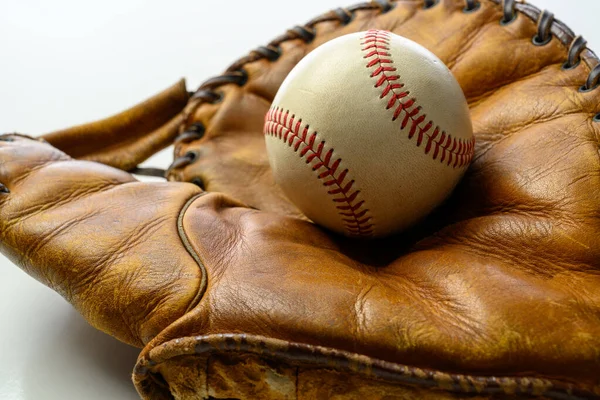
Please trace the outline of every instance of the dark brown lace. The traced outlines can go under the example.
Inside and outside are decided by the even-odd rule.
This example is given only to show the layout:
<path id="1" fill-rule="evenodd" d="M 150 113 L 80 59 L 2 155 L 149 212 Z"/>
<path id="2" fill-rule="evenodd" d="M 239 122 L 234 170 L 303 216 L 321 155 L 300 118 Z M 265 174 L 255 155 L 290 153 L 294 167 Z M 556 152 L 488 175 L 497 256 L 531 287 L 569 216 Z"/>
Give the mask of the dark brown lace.
<path id="1" fill-rule="evenodd" d="M 546 10 L 544 10 L 540 15 L 538 21 L 538 25 L 537 34 L 533 38 L 533 43 L 538 46 L 542 46 L 549 43 L 552 38 L 551 29 L 552 24 L 554 20 L 554 14 Z"/>
<path id="2" fill-rule="evenodd" d="M 580 89 L 583 91 L 590 91 L 595 89 L 599 87 L 600 85 L 600 63 L 594 67 L 590 73 L 585 85 Z"/>
<path id="3" fill-rule="evenodd" d="M 281 55 L 282 51 L 280 45 L 291 40 L 300 39 L 307 43 L 314 40 L 316 33 L 315 27 L 318 23 L 336 21 L 345 26 L 352 21 L 356 12 L 364 10 L 378 10 L 382 13 L 386 13 L 395 7 L 397 0 L 374 0 L 370 2 L 357 4 L 346 8 L 338 8 L 313 19 L 304 25 L 294 27 L 265 46 L 261 46 L 233 64 L 221 75 L 210 79 L 203 83 L 192 96 L 190 101 L 197 101 L 196 107 L 206 103 L 216 103 L 222 100 L 223 94 L 216 89 L 227 84 L 235 84 L 242 87 L 247 81 L 249 77 L 244 69 L 244 65 L 263 59 L 275 62 Z M 544 10 L 540 15 L 537 22 L 538 26 L 537 33 L 531 40 L 535 45 L 542 46 L 550 42 L 553 38 L 551 31 L 554 22 L 554 14 Z M 579 35 L 572 42 L 569 49 L 567 61 L 563 65 L 563 69 L 572 69 L 579 65 L 582 53 L 586 48 L 586 41 Z M 194 123 L 175 139 L 175 146 L 197 140 L 203 136 L 205 128 L 201 123 Z M 517 12 L 515 0 L 499 0 L 504 14 L 500 23 L 506 26 L 516 20 Z M 590 73 L 587 81 L 579 90 L 585 92 L 596 89 L 600 84 L 600 62 Z M 169 168 L 167 173 L 175 169 L 184 167 L 194 162 L 197 156 L 193 157 L 187 152 L 184 156 L 177 157 Z M 481 4 L 479 0 L 464 0 L 466 5 L 463 12 L 473 12 L 479 9 Z M 424 0 L 424 8 L 431 8 L 438 4 L 440 0 Z M 600 121 L 600 113 L 594 117 L 594 121 Z"/>
<path id="4" fill-rule="evenodd" d="M 463 11 L 467 13 L 473 12 L 479 9 L 481 5 L 481 4 L 479 1 L 475 0 L 465 0 L 466 5 Z"/>
<path id="5" fill-rule="evenodd" d="M 585 48 L 586 48 L 587 42 L 582 36 L 577 36 L 570 45 L 568 53 L 568 58 L 566 62 L 563 66 L 563 69 L 570 69 L 574 68 L 579 65 L 581 60 L 580 55 Z"/>
<path id="6" fill-rule="evenodd" d="M 515 7 L 515 0 L 502 0 L 503 17 L 501 21 L 501 24 L 505 25 L 509 24 L 514 21 L 517 17 L 517 13 Z"/>
<path id="7" fill-rule="evenodd" d="M 221 75 L 210 79 L 204 82 L 192 96 L 190 101 L 199 100 L 203 102 L 214 103 L 220 101 L 222 97 L 221 93 L 214 91 L 219 87 L 228 84 L 235 84 L 242 87 L 247 81 L 248 77 L 246 71 L 242 68 L 247 64 L 263 59 L 271 61 L 276 61 L 281 55 L 281 44 L 291 40 L 300 39 L 309 44 L 314 38 L 316 34 L 314 27 L 319 23 L 329 21 L 338 21 L 343 24 L 347 24 L 352 20 L 354 12 L 360 10 L 379 9 L 383 12 L 387 12 L 393 8 L 393 3 L 386 0 L 377 0 L 369 3 L 363 3 L 349 7 L 346 9 L 339 8 L 314 19 L 303 26 L 297 26 L 289 30 L 284 34 L 276 38 L 265 46 L 261 46 L 253 51 L 247 56 L 240 59 L 233 64 Z"/>

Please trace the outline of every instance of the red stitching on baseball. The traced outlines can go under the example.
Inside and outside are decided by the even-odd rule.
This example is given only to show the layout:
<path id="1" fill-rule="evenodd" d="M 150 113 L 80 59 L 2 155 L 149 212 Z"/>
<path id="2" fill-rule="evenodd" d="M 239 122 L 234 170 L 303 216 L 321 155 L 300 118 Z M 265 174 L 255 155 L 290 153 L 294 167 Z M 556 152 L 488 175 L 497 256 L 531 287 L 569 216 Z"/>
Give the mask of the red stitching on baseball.
<path id="1" fill-rule="evenodd" d="M 382 88 L 381 100 L 389 96 L 386 108 L 388 110 L 395 107 L 392 120 L 401 119 L 401 127 L 402 131 L 409 125 L 408 139 L 412 139 L 416 135 L 416 144 L 418 148 L 425 142 L 424 152 L 429 155 L 433 149 L 432 159 L 437 160 L 440 155 L 440 162 L 446 162 L 449 167 L 452 163 L 453 168 L 462 167 L 470 163 L 474 154 L 474 138 L 466 140 L 453 137 L 429 120 L 425 123 L 427 116 L 423 112 L 415 98 L 407 98 L 411 92 L 405 88 L 405 84 L 400 82 L 401 78 L 393 64 L 393 60 L 390 51 L 390 32 L 378 30 L 369 30 L 362 39 L 364 58 L 369 60 L 365 67 L 372 69 L 371 78 L 377 78 L 375 88 Z"/>
<path id="2" fill-rule="evenodd" d="M 302 119 L 290 114 L 289 110 L 284 110 L 278 107 L 271 107 L 265 118 L 265 134 L 279 139 L 306 160 L 306 165 L 316 161 L 312 167 L 312 171 L 320 171 L 317 178 L 323 181 L 323 185 L 330 188 L 327 193 L 332 196 L 339 214 L 342 218 L 345 228 L 353 236 L 372 236 L 374 225 L 369 222 L 373 219 L 369 214 L 369 209 L 365 208 L 364 200 L 356 202 L 360 190 L 352 189 L 356 181 L 347 179 L 349 170 L 345 169 L 338 173 L 338 169 L 342 160 L 333 158 L 334 148 L 327 149 L 324 141 L 317 142 L 318 133 L 314 132 L 309 135 L 309 124 L 302 124 Z"/>

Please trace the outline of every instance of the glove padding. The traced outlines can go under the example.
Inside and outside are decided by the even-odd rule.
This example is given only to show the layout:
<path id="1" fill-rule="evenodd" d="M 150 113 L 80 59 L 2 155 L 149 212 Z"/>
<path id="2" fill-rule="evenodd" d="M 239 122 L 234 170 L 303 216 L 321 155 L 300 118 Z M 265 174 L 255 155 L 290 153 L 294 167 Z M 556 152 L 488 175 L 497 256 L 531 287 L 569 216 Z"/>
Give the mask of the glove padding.
<path id="1" fill-rule="evenodd" d="M 465 1 L 449 0 L 428 9 L 414 1 L 399 1 L 388 11 L 383 0 L 353 9 L 351 22 L 341 27 L 342 12 L 333 12 L 314 23 L 315 31 L 295 29 L 298 39 L 283 41 L 278 61 L 266 60 L 254 54 L 242 64 L 248 82 L 221 86 L 222 102 L 207 105 L 215 88 L 202 89 L 182 113 L 186 121 L 176 147 L 176 162 L 169 172 L 170 180 L 202 182 L 205 192 L 190 183 L 140 183 L 124 172 L 95 163 L 74 160 L 45 143 L 9 134 L 0 141 L 0 181 L 7 188 L 0 195 L 0 248 L 12 261 L 71 301 L 93 325 L 132 345 L 144 346 L 133 377 L 139 391 L 146 399 L 238 398 L 268 399 L 291 398 L 416 398 L 459 399 L 476 392 L 480 399 L 499 399 L 511 395 L 569 398 L 600 396 L 600 320 L 599 316 L 600 218 L 600 123 L 594 120 L 600 98 L 590 69 L 598 62 L 589 51 L 567 52 L 572 35 L 556 22 L 553 26 L 556 37 L 543 47 L 531 44 L 539 26 L 526 14 L 537 15 L 531 6 L 520 5 L 516 20 L 500 25 L 512 8 L 486 0 L 476 12 L 464 13 Z M 289 70 L 311 49 L 336 36 L 369 28 L 386 29 L 421 43 L 448 64 L 461 85 L 470 105 L 477 144 L 474 162 L 450 199 L 432 215 L 411 231 L 386 239 L 363 242 L 336 236 L 305 220 L 273 184 L 265 152 L 261 126 L 271 99 Z M 575 53 L 584 60 L 574 69 L 560 70 Z"/>

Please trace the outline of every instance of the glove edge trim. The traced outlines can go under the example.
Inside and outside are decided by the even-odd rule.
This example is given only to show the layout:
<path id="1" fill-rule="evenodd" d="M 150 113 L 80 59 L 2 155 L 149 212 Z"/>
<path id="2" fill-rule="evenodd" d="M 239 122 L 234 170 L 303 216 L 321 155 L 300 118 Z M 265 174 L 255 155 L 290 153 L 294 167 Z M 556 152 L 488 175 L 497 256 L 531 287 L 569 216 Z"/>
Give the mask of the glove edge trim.
<path id="1" fill-rule="evenodd" d="M 491 395 L 504 394 L 528 397 L 532 396 L 543 396 L 550 399 L 578 399 L 599 398 L 600 386 L 578 385 L 562 381 L 531 376 L 491 376 L 451 373 L 390 362 L 355 353 L 332 348 L 288 341 L 260 336 L 241 334 L 215 334 L 203 336 L 187 337 L 168 341 L 152 349 L 138 360 L 133 373 L 133 381 L 142 398 L 150 398 L 158 392 L 162 392 L 170 386 L 160 372 L 160 366 L 181 357 L 202 359 L 219 354 L 248 354 L 294 367 L 321 368 L 358 376 L 363 379 L 381 381 L 401 386 L 409 385 L 432 390 L 441 390 L 457 394 L 465 393 Z M 199 393 L 209 388 L 198 388 Z M 194 362 L 184 362 L 188 366 Z"/>
<path id="2" fill-rule="evenodd" d="M 204 296 L 208 285 L 208 274 L 205 265 L 197 251 L 194 248 L 189 237 L 185 231 L 184 222 L 185 215 L 193 203 L 198 199 L 208 194 L 208 192 L 201 192 L 188 200 L 181 210 L 177 220 L 177 228 L 179 236 L 186 250 L 197 264 L 202 275 L 197 294 L 190 303 L 184 315 L 194 309 Z"/>

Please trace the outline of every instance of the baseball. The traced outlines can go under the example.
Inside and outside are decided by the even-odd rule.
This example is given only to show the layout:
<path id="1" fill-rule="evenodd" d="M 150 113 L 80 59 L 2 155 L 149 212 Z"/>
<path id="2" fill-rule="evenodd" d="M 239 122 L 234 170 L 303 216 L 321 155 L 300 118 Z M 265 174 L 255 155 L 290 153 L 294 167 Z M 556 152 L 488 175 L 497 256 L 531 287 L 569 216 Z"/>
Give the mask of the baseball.
<path id="1" fill-rule="evenodd" d="M 467 168 L 473 156 L 474 142 L 468 105 L 459 85 L 448 68 L 431 52 L 414 42 L 386 31 L 372 30 L 339 37 L 317 48 L 305 57 L 291 72 L 281 86 L 265 119 L 265 136 L 268 155 L 275 179 L 286 195 L 312 221 L 331 230 L 353 237 L 380 237 L 406 229 L 424 217 L 447 198 Z"/>

